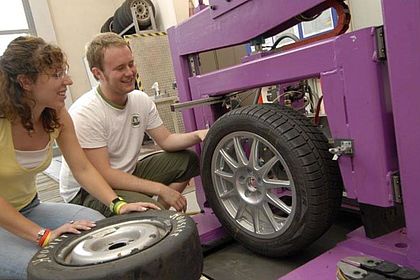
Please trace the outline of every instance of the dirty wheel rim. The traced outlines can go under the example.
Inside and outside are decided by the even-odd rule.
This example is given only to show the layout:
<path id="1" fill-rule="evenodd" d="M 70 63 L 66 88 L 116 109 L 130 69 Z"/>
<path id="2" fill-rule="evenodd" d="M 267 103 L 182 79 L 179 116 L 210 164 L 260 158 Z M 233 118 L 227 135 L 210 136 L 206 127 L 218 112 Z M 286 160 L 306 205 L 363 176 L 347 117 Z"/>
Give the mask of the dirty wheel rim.
<path id="1" fill-rule="evenodd" d="M 150 18 L 150 14 L 149 12 L 147 3 L 141 0 L 139 1 L 133 1 L 131 7 L 134 8 L 136 16 L 137 19 L 143 21 L 147 20 Z"/>
<path id="2" fill-rule="evenodd" d="M 76 239 L 61 250 L 57 257 L 57 261 L 66 265 L 88 265 L 106 262 L 126 257 L 139 252 L 154 245 L 164 238 L 171 231 L 171 225 L 169 221 L 149 220 L 144 220 L 128 221 L 105 227 L 101 229 L 92 231 Z"/>

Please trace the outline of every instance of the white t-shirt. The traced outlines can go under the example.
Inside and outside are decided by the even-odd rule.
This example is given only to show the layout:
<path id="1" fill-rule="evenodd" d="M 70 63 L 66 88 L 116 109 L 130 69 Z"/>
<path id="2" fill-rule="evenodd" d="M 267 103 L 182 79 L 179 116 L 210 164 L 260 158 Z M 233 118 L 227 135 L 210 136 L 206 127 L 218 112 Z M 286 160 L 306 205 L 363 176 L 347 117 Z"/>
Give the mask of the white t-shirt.
<path id="1" fill-rule="evenodd" d="M 98 92 L 96 87 L 76 100 L 69 110 L 69 112 L 73 120 L 77 136 L 80 144 L 82 148 L 96 148 L 107 147 L 110 164 L 111 167 L 131 174 L 134 170 L 138 159 L 145 131 L 156 128 L 163 124 L 154 102 L 150 99 L 146 93 L 136 90 L 129 93 L 127 102 L 124 108 L 118 108 L 106 101 Z M 74 178 L 67 164 L 63 158 L 60 174 L 60 193 L 63 199 L 67 202 L 73 199 L 80 189 L 80 186 Z"/>

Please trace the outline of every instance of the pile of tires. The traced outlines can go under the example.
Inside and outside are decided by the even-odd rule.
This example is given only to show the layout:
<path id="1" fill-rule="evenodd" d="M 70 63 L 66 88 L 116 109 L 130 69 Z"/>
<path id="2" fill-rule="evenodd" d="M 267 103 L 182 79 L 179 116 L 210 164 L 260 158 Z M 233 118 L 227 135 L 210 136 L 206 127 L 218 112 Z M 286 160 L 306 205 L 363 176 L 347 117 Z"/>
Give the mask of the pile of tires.
<path id="1" fill-rule="evenodd" d="M 140 30 L 145 30 L 150 28 L 152 22 L 152 18 L 155 14 L 155 8 L 151 0 L 126 0 L 115 12 L 113 16 L 107 19 L 105 23 L 102 26 L 100 32 L 111 32 L 120 33 L 126 29 L 129 25 L 133 23 L 133 18 L 131 10 L 133 8 Z M 126 35 L 135 33 L 135 28 L 133 27 L 123 33 Z"/>
<path id="2" fill-rule="evenodd" d="M 43 248 L 33 257 L 28 266 L 28 279 L 36 280 L 71 279 L 77 280 L 114 279 L 144 279 L 198 280 L 201 276 L 203 265 L 203 258 L 197 229 L 194 221 L 189 217 L 177 212 L 148 210 L 140 213 L 132 213 L 105 219 L 97 222 L 94 229 L 83 232 L 79 235 L 65 234 L 54 240 L 47 246 Z"/>

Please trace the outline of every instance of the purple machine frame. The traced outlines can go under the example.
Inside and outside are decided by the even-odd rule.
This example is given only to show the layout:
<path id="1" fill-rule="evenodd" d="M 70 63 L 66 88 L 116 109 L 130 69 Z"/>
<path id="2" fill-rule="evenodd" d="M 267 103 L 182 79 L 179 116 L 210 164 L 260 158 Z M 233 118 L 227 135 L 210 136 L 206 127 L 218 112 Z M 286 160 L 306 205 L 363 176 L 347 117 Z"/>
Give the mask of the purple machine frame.
<path id="1" fill-rule="evenodd" d="M 276 34 L 296 24 L 293 18 L 303 12 L 320 8 L 326 0 L 210 0 L 210 7 L 201 5 L 196 14 L 186 21 L 168 31 L 180 101 L 185 102 L 212 96 L 220 96 L 230 92 L 295 81 L 315 77 L 320 78 L 331 132 L 334 139 L 353 139 L 355 154 L 351 157 L 340 156 L 339 164 L 348 197 L 356 199 L 361 203 L 388 208 L 395 204 L 391 179 L 396 170 L 400 173 L 406 227 L 373 239 L 366 238 L 363 226 L 349 234 L 348 239 L 340 243 L 336 247 L 287 275 L 281 279 L 308 279 L 306 275 L 311 275 L 311 279 L 334 279 L 337 261 L 346 256 L 366 254 L 415 268 L 420 270 L 420 219 L 416 216 L 420 211 L 420 187 L 417 181 L 420 173 L 420 157 L 416 156 L 415 147 L 420 141 L 419 117 L 420 95 L 416 95 L 416 81 L 420 73 L 420 26 L 418 22 L 420 15 L 420 0 L 382 0 L 386 54 L 386 61 L 379 62 L 374 28 L 367 28 L 280 53 L 251 57 L 239 65 L 201 75 L 192 75 L 190 67 L 191 57 L 202 52 L 245 43 L 262 34 Z M 217 219 L 204 204 L 205 199 L 200 180 L 197 180 L 197 200 L 204 213 L 195 217 L 203 244 L 218 238 L 223 232 Z M 215 122 L 215 117 L 207 105 L 183 111 L 185 127 L 187 131 L 203 128 Z"/>

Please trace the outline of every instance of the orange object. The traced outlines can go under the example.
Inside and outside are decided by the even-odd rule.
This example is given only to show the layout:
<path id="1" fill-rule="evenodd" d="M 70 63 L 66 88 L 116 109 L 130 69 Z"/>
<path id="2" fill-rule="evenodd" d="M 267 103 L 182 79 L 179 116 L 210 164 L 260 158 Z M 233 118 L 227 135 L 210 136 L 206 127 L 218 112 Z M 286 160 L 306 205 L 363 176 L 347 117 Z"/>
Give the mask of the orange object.
<path id="1" fill-rule="evenodd" d="M 262 93 L 260 93 L 258 99 L 257 103 L 259 104 L 263 104 L 264 103 Z"/>
<path id="2" fill-rule="evenodd" d="M 351 18 L 349 9 L 347 5 L 341 0 L 327 0 L 325 3 L 325 8 L 333 8 L 337 11 L 338 21 L 337 26 L 329 32 L 321 34 L 320 35 L 304 39 L 291 44 L 286 45 L 280 48 L 283 50 L 288 50 L 317 41 L 337 36 L 344 33 L 349 28 L 350 18 Z"/>

